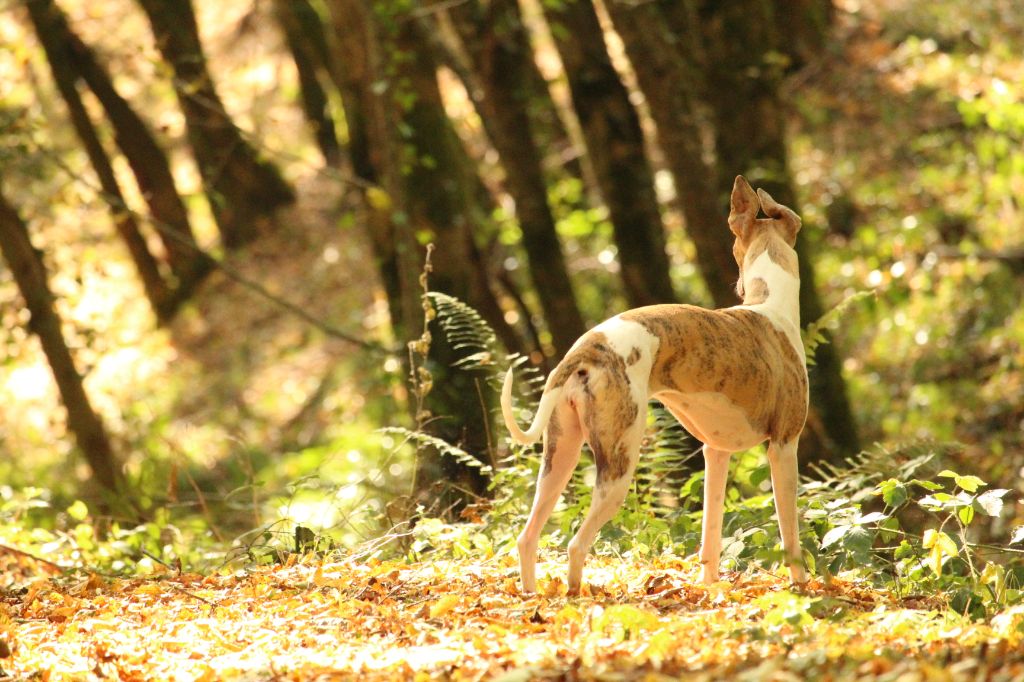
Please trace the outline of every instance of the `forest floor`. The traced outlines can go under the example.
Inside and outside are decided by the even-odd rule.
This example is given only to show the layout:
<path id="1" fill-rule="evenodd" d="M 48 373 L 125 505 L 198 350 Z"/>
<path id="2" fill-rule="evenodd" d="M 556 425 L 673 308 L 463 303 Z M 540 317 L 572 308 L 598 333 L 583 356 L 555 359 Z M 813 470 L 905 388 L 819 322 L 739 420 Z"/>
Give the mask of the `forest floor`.
<path id="1" fill-rule="evenodd" d="M 969 621 L 922 594 L 898 598 L 843 579 L 824 585 L 816 579 L 799 593 L 777 576 L 764 572 L 726 575 L 730 582 L 700 585 L 696 559 L 592 559 L 584 574 L 590 583 L 580 598 L 565 597 L 563 558 L 552 555 L 540 565 L 540 595 L 525 598 L 519 593 L 514 558 L 409 563 L 295 558 L 288 564 L 216 576 L 171 572 L 146 578 L 106 578 L 95 575 L 40 575 L 48 567 L 21 556 L 6 556 L 25 577 L 22 588 L 4 592 L 0 606 L 0 662 L 6 674 L 24 679 L 350 679 L 628 679 L 787 680 L 791 679 L 1008 680 L 1024 678 L 1024 610 L 1017 606 L 985 622 Z"/>

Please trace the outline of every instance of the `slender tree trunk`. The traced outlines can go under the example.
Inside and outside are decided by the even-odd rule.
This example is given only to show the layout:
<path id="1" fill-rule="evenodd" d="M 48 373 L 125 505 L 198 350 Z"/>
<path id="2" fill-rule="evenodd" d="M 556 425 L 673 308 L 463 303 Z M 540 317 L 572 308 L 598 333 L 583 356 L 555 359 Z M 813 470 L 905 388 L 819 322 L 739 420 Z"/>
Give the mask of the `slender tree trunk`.
<path id="1" fill-rule="evenodd" d="M 41 255 L 32 245 L 25 225 L 17 212 L 0 192 L 0 249 L 9 266 L 30 314 L 29 329 L 38 336 L 55 378 L 68 414 L 68 424 L 97 482 L 106 489 L 114 493 L 121 491 L 123 482 L 121 471 L 102 421 L 91 405 L 62 333 L 60 319 L 55 310 Z"/>
<path id="2" fill-rule="evenodd" d="M 149 18 L 158 48 L 174 72 L 173 85 L 185 118 L 190 143 L 225 246 L 232 249 L 241 246 L 258 237 L 260 227 L 274 210 L 293 201 L 294 193 L 273 165 L 259 158 L 259 154 L 245 139 L 229 117 L 216 91 L 203 54 L 191 0 L 138 0 Z"/>
<path id="3" fill-rule="evenodd" d="M 417 337 L 422 327 L 422 313 L 418 277 L 422 262 L 421 251 L 409 227 L 404 208 L 406 200 L 400 160 L 401 155 L 400 142 L 396 135 L 399 123 L 398 113 L 390 100 L 391 94 L 379 85 L 388 82 L 386 58 L 372 4 L 367 0 L 330 0 L 328 6 L 331 24 L 328 44 L 331 48 L 330 71 L 342 98 L 348 132 L 349 155 L 356 175 L 364 184 L 368 220 L 367 233 L 388 302 L 391 323 L 396 339 L 405 342 Z"/>
<path id="4" fill-rule="evenodd" d="M 665 248 L 665 235 L 655 190 L 653 176 L 644 151 L 644 138 L 637 113 L 629 99 L 629 95 L 609 57 L 602 28 L 591 2 L 543 3 L 568 80 L 574 106 L 580 121 L 589 158 L 613 225 L 624 287 L 629 304 L 634 307 L 675 300 Z"/>
<path id="5" fill-rule="evenodd" d="M 703 90 L 703 76 L 695 64 L 681 58 L 678 42 L 689 38 L 673 33 L 658 5 L 653 2 L 636 3 L 631 0 L 607 0 L 606 5 L 648 102 L 657 130 L 658 140 L 674 178 L 677 192 L 689 235 L 697 251 L 698 266 L 716 306 L 734 305 L 738 302 L 734 289 L 738 269 L 732 254 L 732 236 L 725 224 L 726 206 L 716 200 L 717 169 L 707 162 L 703 142 L 705 128 L 700 125 L 700 114 L 695 94 Z"/>
<path id="6" fill-rule="evenodd" d="M 473 291 L 475 277 L 469 243 L 474 215 L 474 184 L 464 151 L 444 108 L 437 80 L 436 65 L 416 22 L 399 20 L 392 55 L 401 56 L 396 64 L 400 80 L 394 84 L 394 95 L 408 102 L 402 120 L 409 132 L 406 142 L 412 154 L 405 172 L 407 208 L 414 234 L 422 235 L 437 245 L 433 258 L 432 288 L 471 303 L 478 298 Z M 492 420 L 481 385 L 482 377 L 453 366 L 466 354 L 453 346 L 436 320 L 431 326 L 430 371 L 434 375 L 433 390 L 427 400 L 428 409 L 440 419 L 429 426 L 429 431 L 451 443 L 456 443 L 486 463 L 489 459 L 489 432 Z M 417 467 L 418 480 L 414 485 L 419 495 L 428 496 L 437 480 L 449 480 L 473 495 L 486 495 L 487 479 L 476 469 L 432 449 L 424 449 Z M 464 494 L 452 494 L 451 502 L 460 504 L 466 501 Z"/>
<path id="7" fill-rule="evenodd" d="M 179 194 L 167 156 L 144 121 L 116 90 L 110 77 L 93 52 L 70 28 L 65 17 L 51 0 L 31 0 L 46 8 L 50 22 L 48 29 L 54 33 L 54 40 L 65 43 L 71 55 L 70 64 L 92 91 L 103 107 L 114 133 L 115 141 L 131 168 L 165 250 L 168 264 L 176 279 L 175 295 L 179 303 L 187 299 L 198 284 L 212 268 L 213 262 L 198 250 L 186 207 Z"/>
<path id="8" fill-rule="evenodd" d="M 746 0 L 733 3 L 704 3 L 701 14 L 703 34 L 707 39 L 709 80 L 717 85 L 707 94 L 714 111 L 716 130 L 716 150 L 720 167 L 732 169 L 731 174 L 743 173 L 757 185 L 763 187 L 777 200 L 797 210 L 796 199 L 788 168 L 786 143 L 786 107 L 778 95 L 782 74 L 781 66 L 771 56 L 786 48 L 782 26 L 789 26 L 774 11 L 783 5 L 791 12 L 792 6 L 767 0 Z M 811 420 L 801 444 L 802 459 L 813 462 L 826 460 L 836 463 L 859 451 L 860 444 L 841 369 L 841 362 L 833 344 L 820 345 L 816 355 L 816 363 L 809 372 L 812 407 L 819 418 Z M 813 250 L 809 230 L 801 230 L 797 244 L 801 277 L 800 312 L 803 325 L 811 324 L 825 312 L 815 281 Z M 719 196 L 727 197 L 731 187 L 723 178 L 718 187 Z M 812 3 L 807 10 L 822 9 L 821 5 Z M 803 25 L 820 25 L 809 18 Z M 804 41 L 812 39 L 805 33 Z"/>
<path id="9" fill-rule="evenodd" d="M 556 353 L 562 356 L 586 329 L 577 304 L 548 201 L 541 154 L 536 142 L 529 115 L 532 54 L 521 20 L 516 0 L 493 0 L 488 3 L 463 3 L 450 9 L 452 20 L 468 55 L 477 81 L 483 89 L 483 97 L 479 99 L 481 119 L 506 172 L 509 191 L 516 203 L 516 210 L 530 267 L 530 275 L 543 309 Z"/>
<path id="10" fill-rule="evenodd" d="M 72 124 L 85 149 L 99 181 L 102 194 L 109 207 L 116 228 L 127 247 L 143 283 L 143 288 L 158 319 L 163 323 L 168 320 L 174 309 L 174 296 L 172 290 L 161 275 L 158 263 L 150 251 L 137 222 L 126 204 L 111 163 L 82 101 L 76 84 L 77 78 L 68 49 L 68 44 L 59 31 L 51 30 L 57 16 L 55 7 L 47 1 L 33 0 L 27 3 L 30 19 L 46 53 L 57 88 L 66 104 Z"/>
<path id="11" fill-rule="evenodd" d="M 351 140 L 358 142 L 352 154 L 356 172 L 370 186 L 366 192 L 371 243 L 387 294 L 396 337 L 404 343 L 421 337 L 423 316 L 418 279 L 422 266 L 421 251 L 413 234 L 437 244 L 429 279 L 430 287 L 472 303 L 474 283 L 470 228 L 472 186 L 465 176 L 465 157 L 441 103 L 434 63 L 414 23 L 389 14 L 389 8 L 366 0 L 330 0 L 335 54 L 344 57 L 333 68 L 340 79 Z M 490 412 L 481 401 L 475 375 L 451 366 L 462 356 L 450 345 L 436 322 L 430 325 L 430 353 L 427 364 L 434 386 L 426 397 L 427 431 L 486 461 Z M 432 448 L 420 449 L 413 488 L 416 501 L 442 510 L 486 492 L 486 480 L 479 471 Z"/>
<path id="12" fill-rule="evenodd" d="M 301 99 L 306 118 L 312 128 L 319 147 L 326 163 L 333 166 L 339 163 L 341 150 L 336 136 L 334 121 L 330 113 L 329 100 L 320 82 L 319 73 L 326 68 L 326 53 L 320 18 L 308 0 L 274 0 L 275 15 L 282 29 L 298 73 Z"/>

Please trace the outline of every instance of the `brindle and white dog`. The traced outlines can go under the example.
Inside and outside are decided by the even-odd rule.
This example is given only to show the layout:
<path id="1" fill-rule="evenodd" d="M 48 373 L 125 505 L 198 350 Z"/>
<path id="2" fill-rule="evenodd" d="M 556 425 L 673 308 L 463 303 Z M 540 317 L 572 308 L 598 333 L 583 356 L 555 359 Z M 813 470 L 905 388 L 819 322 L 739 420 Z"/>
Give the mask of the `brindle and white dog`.
<path id="1" fill-rule="evenodd" d="M 656 305 L 630 310 L 605 321 L 582 336 L 548 378 L 532 426 L 525 432 L 517 425 L 512 410 L 512 368 L 506 375 L 501 402 L 505 422 L 513 438 L 524 445 L 544 436 L 543 460 L 532 510 L 518 541 L 523 592 L 536 590 L 535 565 L 540 534 L 578 461 L 583 440 L 588 442 L 596 460 L 597 479 L 590 511 L 568 546 L 568 585 L 571 595 L 579 592 L 585 558 L 600 528 L 613 517 L 626 495 L 638 459 L 648 400 L 655 397 L 702 443 L 706 466 L 701 550 L 702 580 L 707 583 L 718 581 L 725 487 L 730 455 L 768 440 L 768 457 L 781 537 L 792 580 L 802 584 L 806 579 L 800 556 L 797 523 L 797 444 L 808 410 L 808 382 L 799 322 L 799 277 L 795 241 L 802 222 L 796 214 L 738 176 L 733 187 L 728 225 L 735 236 L 733 251 L 741 274 L 736 288 L 744 303 L 727 309 L 710 310 L 688 305 Z M 760 207 L 769 218 L 756 218 Z"/>

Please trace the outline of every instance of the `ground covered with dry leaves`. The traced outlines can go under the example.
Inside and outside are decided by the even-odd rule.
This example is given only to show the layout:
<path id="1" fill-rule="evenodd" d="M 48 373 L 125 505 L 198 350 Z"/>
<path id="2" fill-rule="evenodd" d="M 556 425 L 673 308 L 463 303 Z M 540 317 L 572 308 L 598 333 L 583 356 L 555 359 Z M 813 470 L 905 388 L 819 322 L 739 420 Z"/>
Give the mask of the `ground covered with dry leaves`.
<path id="1" fill-rule="evenodd" d="M 827 586 L 816 580 L 798 594 L 782 579 L 764 572 L 728 576 L 731 580 L 707 587 L 697 583 L 698 567 L 692 559 L 593 559 L 587 568 L 585 596 L 566 598 L 562 562 L 554 556 L 540 568 L 542 594 L 523 599 L 517 588 L 517 571 L 510 556 L 484 561 L 403 563 L 306 560 L 226 575 L 168 574 L 149 578 L 111 579 L 95 576 L 39 575 L 4 593 L 0 616 L 4 673 L 22 679 L 206 680 L 211 679 L 598 679 L 793 679 L 1024 680 L 1023 609 L 1006 611 L 985 622 L 972 622 L 919 595 L 898 599 L 854 583 L 839 581 Z"/>

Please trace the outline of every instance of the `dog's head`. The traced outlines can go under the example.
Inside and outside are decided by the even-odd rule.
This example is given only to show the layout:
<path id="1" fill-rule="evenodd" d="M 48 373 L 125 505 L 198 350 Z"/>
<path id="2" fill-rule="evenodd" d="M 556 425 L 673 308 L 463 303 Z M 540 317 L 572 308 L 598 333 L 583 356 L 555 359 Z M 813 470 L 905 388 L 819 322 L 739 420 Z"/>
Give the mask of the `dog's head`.
<path id="1" fill-rule="evenodd" d="M 732 190 L 728 223 L 736 238 L 733 247 L 733 253 L 738 265 L 740 275 L 737 284 L 737 294 L 744 298 L 743 269 L 748 258 L 755 258 L 767 250 L 770 256 L 786 269 L 796 269 L 795 241 L 801 226 L 801 219 L 789 208 L 776 202 L 763 188 L 755 191 L 743 176 L 737 176 Z M 758 211 L 762 209 L 768 218 L 757 218 Z M 783 243 L 787 248 L 780 248 Z"/>

